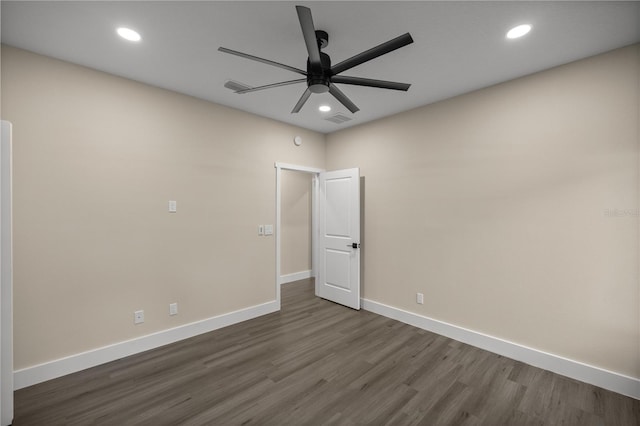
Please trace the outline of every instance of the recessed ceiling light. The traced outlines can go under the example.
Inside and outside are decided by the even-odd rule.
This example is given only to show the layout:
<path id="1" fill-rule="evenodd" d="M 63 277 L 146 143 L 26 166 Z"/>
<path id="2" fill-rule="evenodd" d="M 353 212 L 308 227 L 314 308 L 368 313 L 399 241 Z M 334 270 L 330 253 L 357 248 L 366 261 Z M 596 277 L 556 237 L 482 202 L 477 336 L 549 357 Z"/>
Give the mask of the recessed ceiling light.
<path id="1" fill-rule="evenodd" d="M 136 42 L 141 40 L 141 37 L 139 33 L 129 28 L 123 27 L 119 27 L 117 30 L 118 35 L 127 40 Z"/>
<path id="2" fill-rule="evenodd" d="M 321 105 L 319 108 L 320 111 L 323 112 L 327 112 L 331 111 L 331 107 L 327 105 Z"/>
<path id="3" fill-rule="evenodd" d="M 522 24 L 524 25 L 519 25 L 511 29 L 507 32 L 506 37 L 510 39 L 514 39 L 519 38 L 529 33 L 532 27 L 528 24 Z"/>

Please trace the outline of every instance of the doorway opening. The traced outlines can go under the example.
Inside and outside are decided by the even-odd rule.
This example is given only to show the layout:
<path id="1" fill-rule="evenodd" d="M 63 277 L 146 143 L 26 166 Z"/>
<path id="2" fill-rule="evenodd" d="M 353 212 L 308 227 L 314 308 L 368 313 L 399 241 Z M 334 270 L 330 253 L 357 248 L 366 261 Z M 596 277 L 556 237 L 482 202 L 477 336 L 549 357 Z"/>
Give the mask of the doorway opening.
<path id="1" fill-rule="evenodd" d="M 281 297 L 280 286 L 284 283 L 305 278 L 317 278 L 317 248 L 318 226 L 317 216 L 318 202 L 318 175 L 325 171 L 321 169 L 282 163 L 276 163 L 276 227 L 275 231 L 276 247 L 276 299 L 279 310 L 281 303 Z"/>

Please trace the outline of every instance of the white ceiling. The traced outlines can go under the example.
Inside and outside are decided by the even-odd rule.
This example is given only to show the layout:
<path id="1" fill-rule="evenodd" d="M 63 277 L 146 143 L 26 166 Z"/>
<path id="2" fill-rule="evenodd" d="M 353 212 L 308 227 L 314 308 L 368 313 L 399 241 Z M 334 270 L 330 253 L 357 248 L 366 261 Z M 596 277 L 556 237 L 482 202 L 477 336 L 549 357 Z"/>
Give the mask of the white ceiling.
<path id="1" fill-rule="evenodd" d="M 640 41 L 640 2 L 477 2 L 331 1 L 309 2 L 184 1 L 68 2 L 1 1 L 2 43 L 61 59 L 324 133 L 328 133 L 444 99 Z M 334 64 L 406 32 L 411 32 L 414 43 L 344 72 L 348 75 L 412 83 L 408 92 L 344 85 L 339 87 L 361 110 L 353 115 L 328 94 L 314 94 L 298 115 L 289 113 L 305 89 L 304 83 L 239 95 L 222 86 L 229 79 L 255 86 L 300 78 L 298 74 L 216 51 L 222 46 L 306 70 L 307 55 L 295 8 L 298 3 L 311 8 L 315 27 L 329 32 L 329 46 L 322 51 L 330 55 Z M 136 44 L 122 40 L 114 34 L 117 26 L 128 26 L 140 32 L 144 40 Z M 517 40 L 506 40 L 505 32 L 519 23 L 530 23 L 534 28 L 528 36 Z M 353 119 L 341 125 L 325 120 L 336 112 Z M 317 111 L 320 104 L 329 104 L 334 108 L 329 114 Z"/>

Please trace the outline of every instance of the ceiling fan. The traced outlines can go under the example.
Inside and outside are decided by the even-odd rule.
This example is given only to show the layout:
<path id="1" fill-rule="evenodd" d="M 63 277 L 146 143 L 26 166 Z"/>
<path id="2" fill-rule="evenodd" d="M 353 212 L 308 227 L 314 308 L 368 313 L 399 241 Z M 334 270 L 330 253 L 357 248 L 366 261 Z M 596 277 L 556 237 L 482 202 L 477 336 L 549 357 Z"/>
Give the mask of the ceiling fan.
<path id="1" fill-rule="evenodd" d="M 357 77 L 343 76 L 339 74 L 356 66 L 414 42 L 411 35 L 407 33 L 372 48 L 332 66 L 329 55 L 319 51 L 328 45 L 328 35 L 325 31 L 315 30 L 310 9 L 303 6 L 296 6 L 297 13 L 308 53 L 307 70 L 304 70 L 262 58 L 222 47 L 217 50 L 281 68 L 303 75 L 305 78 L 270 84 L 236 91 L 241 94 L 299 83 L 306 82 L 307 88 L 291 112 L 298 113 L 306 102 L 312 93 L 322 93 L 329 92 L 353 114 L 360 110 L 335 84 L 346 84 L 405 91 L 409 90 L 410 84 Z"/>

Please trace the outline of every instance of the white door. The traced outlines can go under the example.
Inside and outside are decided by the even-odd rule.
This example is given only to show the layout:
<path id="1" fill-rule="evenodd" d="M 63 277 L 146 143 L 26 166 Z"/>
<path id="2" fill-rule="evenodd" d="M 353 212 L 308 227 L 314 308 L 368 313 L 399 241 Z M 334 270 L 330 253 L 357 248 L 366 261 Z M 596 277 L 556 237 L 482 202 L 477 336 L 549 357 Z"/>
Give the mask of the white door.
<path id="1" fill-rule="evenodd" d="M 356 309 L 360 309 L 360 201 L 359 168 L 319 173 L 319 255 L 317 295 L 322 298 Z"/>

